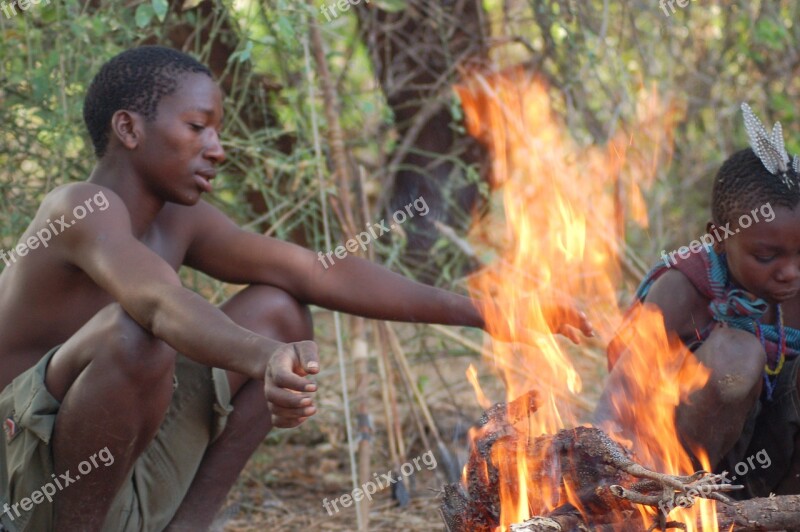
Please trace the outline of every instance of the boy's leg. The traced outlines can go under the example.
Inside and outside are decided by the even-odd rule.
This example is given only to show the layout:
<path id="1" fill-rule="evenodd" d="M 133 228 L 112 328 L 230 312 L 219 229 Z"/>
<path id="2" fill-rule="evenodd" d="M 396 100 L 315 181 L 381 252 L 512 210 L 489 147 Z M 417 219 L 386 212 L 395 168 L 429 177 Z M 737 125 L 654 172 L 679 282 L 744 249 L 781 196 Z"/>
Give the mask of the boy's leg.
<path id="1" fill-rule="evenodd" d="M 112 304 L 102 310 L 61 347 L 50 362 L 46 375 L 46 385 L 49 392 L 62 403 L 53 430 L 52 449 L 56 474 L 68 472 L 77 480 L 78 465 L 106 447 L 114 460 L 113 465 L 95 469 L 58 493 L 55 500 L 55 530 L 99 530 L 116 494 L 126 479 L 135 461 L 155 435 L 170 403 L 173 390 L 173 375 L 176 354 L 169 346 L 154 338 L 130 318 L 118 304 Z"/>
<path id="2" fill-rule="evenodd" d="M 233 411 L 230 415 L 224 432 L 210 445 L 191 486 L 168 529 L 172 531 L 187 531 L 206 530 L 212 522 L 232 486 L 252 454 L 263 440 L 271 428 L 271 416 L 264 393 L 264 381 L 254 381 L 242 375 L 229 372 Z M 254 285 L 243 290 L 222 306 L 222 310 L 238 324 L 254 332 L 286 342 L 309 340 L 313 338 L 313 327 L 309 309 L 281 290 L 273 287 Z"/>

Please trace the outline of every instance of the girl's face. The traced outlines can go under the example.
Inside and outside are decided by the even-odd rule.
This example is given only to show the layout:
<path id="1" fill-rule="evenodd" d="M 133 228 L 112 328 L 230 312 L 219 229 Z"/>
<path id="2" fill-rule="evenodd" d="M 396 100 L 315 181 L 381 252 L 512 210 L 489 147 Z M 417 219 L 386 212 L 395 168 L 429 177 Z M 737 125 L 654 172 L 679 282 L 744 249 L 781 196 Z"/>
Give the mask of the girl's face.
<path id="1" fill-rule="evenodd" d="M 797 297 L 800 292 L 800 205 L 793 209 L 778 207 L 772 220 L 753 221 L 750 227 L 744 228 L 737 224 L 732 230 L 734 234 L 719 244 L 717 250 L 726 252 L 729 272 L 733 283 L 755 295 L 771 303 L 780 303 Z"/>

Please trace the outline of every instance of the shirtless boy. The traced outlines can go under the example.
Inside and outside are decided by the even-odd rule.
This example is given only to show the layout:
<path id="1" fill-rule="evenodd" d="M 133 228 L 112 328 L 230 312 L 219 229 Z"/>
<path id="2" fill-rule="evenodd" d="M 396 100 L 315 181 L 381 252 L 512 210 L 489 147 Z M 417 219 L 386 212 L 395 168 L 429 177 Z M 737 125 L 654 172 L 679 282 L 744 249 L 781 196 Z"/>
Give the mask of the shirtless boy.
<path id="1" fill-rule="evenodd" d="M 104 65 L 88 90 L 83 113 L 98 160 L 87 182 L 60 186 L 48 194 L 0 278 L 0 418 L 6 432 L 0 439 L 0 523 L 10 531 L 84 530 L 141 531 L 206 530 L 247 460 L 272 427 L 296 427 L 315 412 L 313 375 L 320 370 L 308 304 L 372 318 L 483 327 L 482 316 L 468 298 L 416 283 L 370 262 L 349 256 L 326 270 L 310 250 L 242 230 L 200 196 L 211 191 L 216 169 L 226 158 L 218 136 L 222 122 L 222 95 L 207 68 L 184 54 L 161 47 L 143 47 L 124 52 Z M 218 308 L 182 286 L 176 272 L 183 264 L 225 282 L 248 286 Z M 44 243 L 45 230 L 63 218 L 70 225 Z M 567 310 L 563 321 L 589 331 L 581 315 Z"/>

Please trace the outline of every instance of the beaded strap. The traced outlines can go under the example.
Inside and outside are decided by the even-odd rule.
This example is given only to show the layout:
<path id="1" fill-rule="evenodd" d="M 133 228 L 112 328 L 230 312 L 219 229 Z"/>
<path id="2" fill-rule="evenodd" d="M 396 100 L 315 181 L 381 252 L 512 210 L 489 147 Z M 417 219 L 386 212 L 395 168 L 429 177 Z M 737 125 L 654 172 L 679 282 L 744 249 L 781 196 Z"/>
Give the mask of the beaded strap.
<path id="1" fill-rule="evenodd" d="M 779 351 L 779 356 L 774 368 L 770 367 L 768 358 L 765 365 L 764 374 L 765 385 L 767 392 L 767 400 L 772 401 L 773 397 L 773 393 L 777 382 L 777 378 L 784 366 L 786 355 L 786 336 L 784 330 L 784 325 L 781 304 L 776 305 L 779 337 L 778 347 Z M 766 342 L 761 329 L 761 324 L 757 319 L 753 322 L 757 337 L 760 341 L 766 354 Z"/>

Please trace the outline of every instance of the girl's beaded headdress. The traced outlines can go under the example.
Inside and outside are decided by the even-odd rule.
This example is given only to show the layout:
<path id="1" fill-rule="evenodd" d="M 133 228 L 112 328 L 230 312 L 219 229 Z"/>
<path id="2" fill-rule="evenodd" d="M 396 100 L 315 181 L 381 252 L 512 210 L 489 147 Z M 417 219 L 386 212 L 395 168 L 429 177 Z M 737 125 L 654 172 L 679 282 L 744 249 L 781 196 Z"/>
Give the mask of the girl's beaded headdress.
<path id="1" fill-rule="evenodd" d="M 780 179 L 790 189 L 798 186 L 797 176 L 800 175 L 800 158 L 797 154 L 792 158 L 790 167 L 790 158 L 786 150 L 782 132 L 782 125 L 776 121 L 771 134 L 767 131 L 763 124 L 746 103 L 742 103 L 741 108 L 743 113 L 745 129 L 750 140 L 750 145 L 756 155 L 768 171 Z M 790 168 L 794 172 L 793 176 L 789 174 Z"/>

